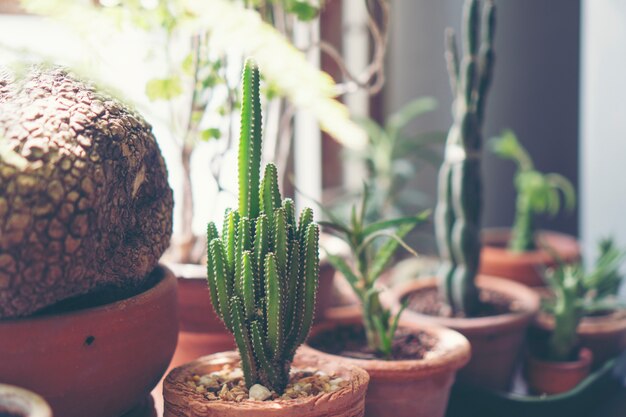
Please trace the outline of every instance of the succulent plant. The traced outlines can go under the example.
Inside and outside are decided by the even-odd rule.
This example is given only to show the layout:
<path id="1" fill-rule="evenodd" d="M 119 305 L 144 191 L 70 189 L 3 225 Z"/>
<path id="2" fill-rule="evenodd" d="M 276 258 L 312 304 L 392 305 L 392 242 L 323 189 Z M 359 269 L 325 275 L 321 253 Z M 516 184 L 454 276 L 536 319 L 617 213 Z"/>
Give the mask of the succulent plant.
<path id="1" fill-rule="evenodd" d="M 481 246 L 481 219 L 482 191 L 481 166 L 482 128 L 487 91 L 491 82 L 494 60 L 493 43 L 495 24 L 495 8 L 493 0 L 486 0 L 482 9 L 482 19 L 479 15 L 481 2 L 477 0 L 466 0 L 463 13 L 464 45 L 464 55 L 460 61 L 454 33 L 450 28 L 446 33 L 446 56 L 451 87 L 454 96 L 453 111 L 454 121 L 446 139 L 445 156 L 439 172 L 438 187 L 438 200 L 435 215 L 435 227 L 438 247 L 442 261 L 440 276 L 440 290 L 454 313 L 461 312 L 469 316 L 473 315 L 479 307 L 479 294 L 474 281 L 478 271 Z"/>
<path id="2" fill-rule="evenodd" d="M 548 213 L 555 215 L 560 207 L 559 190 L 563 193 L 565 206 L 568 210 L 572 210 L 576 203 L 576 194 L 573 186 L 564 176 L 554 173 L 544 174 L 536 170 L 529 154 L 519 142 L 515 134 L 510 130 L 505 130 L 499 137 L 491 140 L 491 150 L 500 157 L 514 161 L 518 167 L 515 176 L 515 184 L 517 195 L 515 220 L 509 245 L 509 249 L 514 252 L 523 252 L 536 249 L 534 216 L 540 213 Z"/>
<path id="3" fill-rule="evenodd" d="M 319 269 L 319 227 L 313 220 L 313 210 L 305 207 L 297 222 L 292 199 L 282 199 L 279 191 L 276 167 L 272 163 L 266 165 L 262 180 L 260 180 L 262 136 L 259 88 L 259 70 L 253 61 L 247 60 L 243 71 L 242 82 L 241 126 L 238 163 L 239 181 L 239 210 L 227 210 L 220 238 L 215 223 L 209 223 L 207 235 L 209 248 L 208 263 L 208 283 L 212 304 L 226 326 L 234 335 L 241 358 L 241 364 L 247 387 L 259 383 L 281 394 L 288 382 L 290 365 L 298 346 L 304 342 L 313 320 Z"/>
<path id="4" fill-rule="evenodd" d="M 57 68 L 26 68 L 18 73 L 0 69 L 0 319 L 27 315 L 62 300 L 109 286 L 123 287 L 142 284 L 169 244 L 172 225 L 172 193 L 167 182 L 167 171 L 150 126 L 138 115 L 116 100 L 96 91 L 94 87 Z"/>
<path id="5" fill-rule="evenodd" d="M 549 271 L 546 275 L 547 281 L 555 297 L 542 304 L 543 309 L 553 315 L 555 320 L 555 326 L 548 343 L 548 358 L 558 361 L 566 361 L 571 359 L 577 346 L 577 328 L 583 317 L 598 311 L 610 310 L 620 306 L 615 296 L 623 278 L 619 270 L 626 256 L 625 252 L 617 248 L 612 239 L 604 239 L 599 242 L 599 255 L 594 266 L 590 272 L 586 273 L 581 263 L 574 265 L 562 265 Z"/>
<path id="6" fill-rule="evenodd" d="M 417 226 L 426 221 L 430 213 L 426 211 L 416 215 L 382 220 L 369 223 L 365 221 L 370 197 L 369 188 L 365 185 L 360 208 L 353 206 L 350 221 L 345 222 L 328 213 L 332 221 L 321 223 L 348 244 L 351 250 L 352 266 L 339 255 L 328 253 L 328 260 L 347 280 L 362 304 L 363 324 L 369 348 L 388 359 L 392 359 L 392 343 L 399 323 L 399 319 L 404 307 L 393 317 L 390 310 L 384 307 L 380 300 L 377 282 L 401 245 L 415 256 L 415 253 L 402 239 Z M 380 245 L 376 245 L 381 241 L 385 241 Z"/>

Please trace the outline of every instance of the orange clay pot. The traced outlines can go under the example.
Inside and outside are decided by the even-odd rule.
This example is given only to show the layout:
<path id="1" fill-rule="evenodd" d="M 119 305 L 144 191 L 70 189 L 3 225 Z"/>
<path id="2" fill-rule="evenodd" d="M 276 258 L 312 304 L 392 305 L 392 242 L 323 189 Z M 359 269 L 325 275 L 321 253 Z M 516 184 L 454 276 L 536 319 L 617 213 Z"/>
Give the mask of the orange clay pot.
<path id="1" fill-rule="evenodd" d="M 605 315 L 600 316 L 586 317 L 582 319 L 577 329 L 578 340 L 581 347 L 589 349 L 593 354 L 594 365 L 599 366 L 606 361 L 619 355 L 626 350 L 626 310 L 620 309 Z M 554 328 L 554 317 L 544 312 L 540 312 L 536 318 L 533 326 L 541 330 L 550 333 Z"/>
<path id="2" fill-rule="evenodd" d="M 44 399 L 30 391 L 13 386 L 0 384 L 0 416 L 29 417 L 52 417 L 52 413 L 49 406 Z"/>
<path id="3" fill-rule="evenodd" d="M 314 417 L 363 417 L 365 394 L 369 380 L 368 373 L 357 367 L 346 364 L 322 361 L 318 356 L 303 352 L 297 354 L 293 364 L 297 367 L 313 367 L 330 374 L 336 374 L 349 381 L 349 385 L 331 393 L 322 394 L 312 397 L 290 400 L 230 402 L 226 401 L 208 401 L 186 383 L 194 375 L 200 375 L 221 370 L 225 364 L 236 365 L 239 361 L 239 355 L 235 352 L 224 352 L 203 357 L 173 370 L 166 378 L 164 383 L 165 417 Z"/>
<path id="4" fill-rule="evenodd" d="M 167 268 L 157 267 L 152 273 L 156 282 L 147 289 L 134 296 L 92 307 L 75 307 L 59 312 L 52 312 L 21 319 L 0 321 L 0 381 L 21 386 L 39 393 L 48 401 L 55 415 L 59 417 L 118 417 L 128 412 L 145 399 L 166 370 L 175 348 L 177 337 L 176 278 Z M 88 305 L 94 305 L 95 300 L 90 299 Z"/>
<path id="5" fill-rule="evenodd" d="M 532 355 L 528 356 L 525 370 L 527 382 L 530 390 L 536 394 L 542 394 L 553 395 L 569 391 L 575 387 L 589 375 L 593 358 L 593 354 L 589 349 L 584 348 L 580 349 L 578 360 L 569 362 L 560 362 L 548 361 L 539 359 Z"/>
<path id="6" fill-rule="evenodd" d="M 458 378 L 461 382 L 496 390 L 504 391 L 508 389 L 525 340 L 526 330 L 539 309 L 539 296 L 532 290 L 523 285 L 507 280 L 485 276 L 479 276 L 477 282 L 479 288 L 495 292 L 514 300 L 515 305 L 519 307 L 519 312 L 476 318 L 451 318 L 431 316 L 418 313 L 407 308 L 403 314 L 403 319 L 412 323 L 433 324 L 444 326 L 457 331 L 468 339 L 472 348 L 472 356 L 467 366 L 459 371 Z M 437 287 L 437 278 L 425 278 L 397 287 L 392 303 L 396 312 L 400 305 L 400 301 L 421 289 Z"/>
<path id="7" fill-rule="evenodd" d="M 366 397 L 365 410 L 365 417 L 442 417 L 445 413 L 451 387 L 454 381 L 457 370 L 465 365 L 470 357 L 470 344 L 461 334 L 442 327 L 403 322 L 400 327 L 417 332 L 426 331 L 438 339 L 436 346 L 427 355 L 424 359 L 392 361 L 357 359 L 325 353 L 306 345 L 302 350 L 314 352 L 323 361 L 333 363 L 344 363 L 357 366 L 366 370 L 371 377 Z M 309 339 L 326 332 L 330 332 L 339 325 L 362 324 L 362 317 L 358 315 L 320 324 L 313 329 Z"/>
<path id="8" fill-rule="evenodd" d="M 556 266 L 557 262 L 549 252 L 541 247 L 546 246 L 552 248 L 564 263 L 573 263 L 580 259 L 580 248 L 576 239 L 569 235 L 548 231 L 541 231 L 537 232 L 538 249 L 531 251 L 520 253 L 511 252 L 507 247 L 510 236 L 510 229 L 488 229 L 483 232 L 483 247 L 481 253 L 480 273 L 486 275 L 509 279 L 530 286 L 544 286 L 543 272 L 545 268 Z"/>

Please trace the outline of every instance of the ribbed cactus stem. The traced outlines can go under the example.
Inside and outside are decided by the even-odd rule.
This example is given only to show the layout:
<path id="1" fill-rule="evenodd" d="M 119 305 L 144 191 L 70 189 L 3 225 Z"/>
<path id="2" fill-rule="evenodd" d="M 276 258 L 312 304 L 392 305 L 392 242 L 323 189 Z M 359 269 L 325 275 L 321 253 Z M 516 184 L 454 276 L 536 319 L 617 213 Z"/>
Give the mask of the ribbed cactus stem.
<path id="1" fill-rule="evenodd" d="M 281 394 L 288 382 L 290 366 L 297 348 L 307 336 L 313 320 L 319 271 L 319 227 L 313 220 L 313 211 L 308 208 L 303 210 L 297 223 L 292 199 L 281 199 L 276 168 L 272 163 L 266 166 L 262 180 L 260 179 L 261 159 L 261 110 L 259 92 L 259 70 L 253 62 L 247 61 L 243 72 L 242 117 L 239 147 L 239 207 L 237 211 L 227 210 L 220 238 L 216 225 L 211 222 L 207 228 L 208 250 L 208 283 L 212 304 L 228 329 L 233 333 L 241 358 L 241 365 L 247 387 L 259 383 Z"/>
<path id="2" fill-rule="evenodd" d="M 482 129 L 485 99 L 490 84 L 494 61 L 493 44 L 495 21 L 495 12 L 493 0 L 486 0 L 480 17 L 480 0 L 466 0 L 463 15 L 463 34 L 464 54 L 460 60 L 454 34 L 450 29 L 446 33 L 446 58 L 451 87 L 454 96 L 453 111 L 454 122 L 448 133 L 444 160 L 439 173 L 438 200 L 435 216 L 437 241 L 443 266 L 440 275 L 440 290 L 455 313 L 463 313 L 469 316 L 473 315 L 479 307 L 479 294 L 474 282 L 478 272 L 481 246 L 480 231 L 482 190 L 481 171 Z"/>

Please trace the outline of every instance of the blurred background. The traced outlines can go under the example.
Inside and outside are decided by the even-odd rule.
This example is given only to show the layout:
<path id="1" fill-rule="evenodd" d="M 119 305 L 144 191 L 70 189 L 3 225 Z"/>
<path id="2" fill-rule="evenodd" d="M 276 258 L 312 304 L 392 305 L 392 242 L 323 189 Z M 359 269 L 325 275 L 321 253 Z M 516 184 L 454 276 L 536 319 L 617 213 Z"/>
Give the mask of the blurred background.
<path id="1" fill-rule="evenodd" d="M 495 76 L 486 111 L 485 140 L 508 128 L 513 128 L 541 171 L 561 173 L 573 182 L 579 194 L 579 206 L 572 212 L 563 211 L 553 217 L 539 217 L 539 227 L 581 236 L 587 256 L 600 236 L 614 235 L 622 246 L 626 243 L 626 194 L 623 189 L 626 171 L 622 159 L 626 152 L 626 104 L 619 92 L 625 91 L 626 2 L 619 0 L 504 0 L 496 2 L 498 9 Z M 81 67 L 135 104 L 153 125 L 168 163 L 172 185 L 179 195 L 183 173 L 165 116 L 167 107 L 146 97 L 145 83 L 162 72 L 165 64 L 153 53 L 145 53 L 162 35 L 143 30 L 106 28 L 95 22 L 85 21 L 88 30 L 63 23 L 63 16 L 51 19 L 25 13 L 16 0 L 0 0 L 0 63 L 6 63 L 18 56 Z M 384 62 L 384 86 L 373 94 L 371 89 L 347 88 L 340 97 L 355 117 L 369 116 L 382 125 L 392 114 L 417 97 L 432 97 L 437 107 L 411 121 L 405 132 L 408 137 L 423 133 L 445 132 L 451 124 L 451 98 L 443 55 L 443 32 L 447 26 L 455 27 L 461 19 L 462 0 L 394 0 L 390 2 Z M 308 48 L 309 61 L 331 74 L 338 84 L 349 80 L 342 65 L 357 72 L 375 60 L 376 41 L 368 27 L 369 15 L 385 30 L 385 12 L 375 5 L 366 11 L 362 1 L 326 0 L 319 17 L 309 21 L 305 38 L 314 46 L 319 39 L 332 45 L 341 58 L 340 62 L 314 48 Z M 296 120 L 289 126 L 295 137 L 288 158 L 297 168 L 285 176 L 307 197 L 332 201 L 334 188 L 358 190 L 367 170 L 354 158 L 344 158 L 346 145 L 320 132 L 305 111 L 294 110 Z M 219 152 L 222 166 L 234 164 L 234 155 L 217 141 L 202 142 L 193 156 L 194 228 L 200 234 L 209 217 L 219 217 L 232 200 L 228 191 L 234 189 L 234 177 L 210 175 L 210 159 Z M 484 225 L 510 227 L 514 213 L 513 165 L 484 151 Z M 413 206 L 430 207 L 434 205 L 437 162 L 414 161 L 420 167 L 409 179 L 409 190 L 419 194 Z M 426 233 L 415 244 L 424 252 L 435 251 Z M 102 1 L 97 7 L 114 7 L 124 2 Z M 435 158 L 443 143 L 435 140 L 431 152 Z M 237 79 L 239 72 L 235 64 L 227 77 Z M 288 32 L 297 42 L 297 29 Z M 270 149 L 268 160 L 277 155 Z M 140 2 L 148 8 L 153 1 Z M 71 13 L 60 9 L 60 15 Z"/>

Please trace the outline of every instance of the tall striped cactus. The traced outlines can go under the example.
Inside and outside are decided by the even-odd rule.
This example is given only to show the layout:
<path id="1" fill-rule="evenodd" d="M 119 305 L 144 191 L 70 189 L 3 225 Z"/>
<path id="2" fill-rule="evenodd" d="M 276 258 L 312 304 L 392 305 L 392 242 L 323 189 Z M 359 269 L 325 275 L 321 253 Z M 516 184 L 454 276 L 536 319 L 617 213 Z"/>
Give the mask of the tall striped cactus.
<path id="1" fill-rule="evenodd" d="M 493 0 L 486 0 L 480 17 L 480 0 L 466 0 L 463 13 L 464 53 L 460 61 L 454 31 L 446 31 L 446 57 L 451 87 L 454 97 L 453 112 L 454 122 L 448 133 L 444 161 L 439 172 L 438 187 L 438 200 L 435 216 L 437 242 L 443 263 L 440 275 L 440 290 L 454 312 L 472 316 L 480 305 L 475 280 L 478 271 L 481 246 L 480 234 L 481 200 L 481 168 L 482 128 L 486 96 L 491 80 L 494 60 L 493 45 L 495 22 L 495 11 Z"/>
<path id="2" fill-rule="evenodd" d="M 209 222 L 207 235 L 209 248 L 208 261 L 208 284 L 213 305 L 226 326 L 233 334 L 241 357 L 241 363 L 247 387 L 259 383 L 279 393 L 283 391 L 288 381 L 290 365 L 298 346 L 303 343 L 308 333 L 313 319 L 319 269 L 319 256 L 318 251 L 319 227 L 314 221 L 311 208 L 304 208 L 297 223 L 292 199 L 282 199 L 278 187 L 277 168 L 272 164 L 267 164 L 261 181 L 260 169 L 262 137 L 259 89 L 259 72 L 255 63 L 248 60 L 244 67 L 242 84 L 241 129 L 239 148 L 239 207 L 237 211 L 227 210 L 220 238 L 216 225 Z"/>

